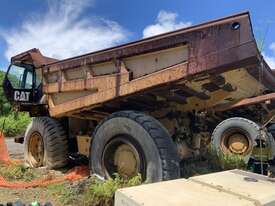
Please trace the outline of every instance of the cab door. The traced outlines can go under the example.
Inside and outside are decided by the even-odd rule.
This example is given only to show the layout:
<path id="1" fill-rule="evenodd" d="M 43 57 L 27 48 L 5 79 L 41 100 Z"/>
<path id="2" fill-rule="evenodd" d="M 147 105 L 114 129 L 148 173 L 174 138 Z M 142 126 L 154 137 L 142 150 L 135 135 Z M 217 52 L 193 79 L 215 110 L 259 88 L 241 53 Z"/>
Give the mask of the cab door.
<path id="1" fill-rule="evenodd" d="M 22 64 L 18 65 L 12 64 L 9 68 L 4 80 L 3 86 L 4 88 L 4 92 L 8 100 L 15 103 L 34 103 L 38 102 L 40 98 L 39 97 L 40 91 L 37 90 L 41 89 L 41 85 L 35 86 L 37 85 L 35 75 L 35 70 L 33 66 L 31 65 Z"/>

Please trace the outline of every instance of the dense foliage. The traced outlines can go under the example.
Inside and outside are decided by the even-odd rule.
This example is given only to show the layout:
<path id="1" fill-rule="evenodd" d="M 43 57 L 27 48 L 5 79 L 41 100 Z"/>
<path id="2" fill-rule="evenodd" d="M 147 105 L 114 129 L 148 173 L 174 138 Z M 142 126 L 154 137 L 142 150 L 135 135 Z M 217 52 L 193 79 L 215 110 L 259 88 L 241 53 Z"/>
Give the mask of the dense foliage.
<path id="1" fill-rule="evenodd" d="M 1 116 L 6 115 L 8 115 L 10 113 L 11 109 L 11 107 L 9 103 L 6 98 L 5 98 L 3 89 L 2 84 L 4 77 L 5 73 L 2 71 L 0 71 L 0 81 L 1 85 L 0 90 L 0 114 Z"/>
<path id="2" fill-rule="evenodd" d="M 23 134 L 25 130 L 31 119 L 27 113 L 20 113 L 13 111 L 12 107 L 5 97 L 3 89 L 2 84 L 5 74 L 3 71 L 0 71 L 0 121 L 0 130 L 4 131 L 5 136 L 9 137 L 18 135 Z"/>
<path id="3" fill-rule="evenodd" d="M 0 129 L 3 130 L 6 137 L 13 137 L 19 135 L 23 135 L 25 130 L 26 130 L 27 126 L 31 120 L 28 114 L 29 113 L 19 113 L 11 112 L 7 115 L 1 116 L 0 119 Z"/>

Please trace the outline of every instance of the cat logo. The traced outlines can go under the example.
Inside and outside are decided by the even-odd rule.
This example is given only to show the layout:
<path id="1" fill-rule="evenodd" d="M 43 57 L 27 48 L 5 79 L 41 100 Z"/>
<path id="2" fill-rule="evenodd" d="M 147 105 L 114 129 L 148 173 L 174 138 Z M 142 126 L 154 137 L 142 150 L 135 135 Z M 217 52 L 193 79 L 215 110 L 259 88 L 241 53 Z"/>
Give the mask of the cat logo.
<path id="1" fill-rule="evenodd" d="M 15 91 L 14 94 L 14 101 L 29 101 L 30 92 L 20 91 Z"/>

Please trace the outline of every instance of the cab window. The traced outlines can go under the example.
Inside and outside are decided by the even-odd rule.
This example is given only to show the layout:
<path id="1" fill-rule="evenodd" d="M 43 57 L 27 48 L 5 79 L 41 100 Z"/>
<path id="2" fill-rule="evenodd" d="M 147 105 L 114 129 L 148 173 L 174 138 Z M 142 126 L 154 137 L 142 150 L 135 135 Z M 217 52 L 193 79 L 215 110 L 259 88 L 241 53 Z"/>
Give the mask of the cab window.
<path id="1" fill-rule="evenodd" d="M 29 71 L 28 70 L 26 74 L 25 89 L 32 89 L 33 77 L 33 73 Z"/>
<path id="2" fill-rule="evenodd" d="M 33 81 L 33 71 L 31 67 L 26 65 L 23 67 L 24 66 L 11 65 L 8 74 L 8 78 L 11 84 L 14 89 L 32 89 Z"/>

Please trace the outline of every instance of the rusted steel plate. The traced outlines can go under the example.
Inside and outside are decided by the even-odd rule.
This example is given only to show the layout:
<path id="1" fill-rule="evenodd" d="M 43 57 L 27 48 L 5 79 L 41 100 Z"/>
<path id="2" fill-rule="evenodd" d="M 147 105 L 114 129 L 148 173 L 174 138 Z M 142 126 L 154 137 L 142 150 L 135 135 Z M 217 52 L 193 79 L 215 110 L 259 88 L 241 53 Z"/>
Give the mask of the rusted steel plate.
<path id="1" fill-rule="evenodd" d="M 100 92 L 95 93 L 88 96 L 86 96 L 70 101 L 63 103 L 60 105 L 49 104 L 50 108 L 49 109 L 51 116 L 56 116 L 63 115 L 64 113 L 79 109 L 83 109 L 83 108 L 109 101 L 117 97 L 120 97 L 139 92 L 143 90 L 149 89 L 156 86 L 164 85 L 172 81 L 175 81 L 186 77 L 187 73 L 187 63 L 183 63 L 154 73 L 131 81 L 125 84 Z"/>
<path id="2" fill-rule="evenodd" d="M 197 56 L 193 58 L 189 57 L 189 67 L 188 69 L 189 75 L 196 74 L 202 72 L 209 72 L 214 73 L 218 72 L 221 73 L 226 71 L 243 67 L 253 64 L 258 64 L 259 60 L 257 56 L 258 54 L 256 49 L 256 45 L 254 41 L 249 42 L 232 48 L 225 48 L 222 50 L 217 50 L 216 52 L 207 54 L 204 56 Z"/>
<path id="3" fill-rule="evenodd" d="M 36 67 L 40 67 L 40 66 L 56 62 L 59 60 L 48 57 L 43 56 L 39 50 L 40 49 L 32 49 L 25 52 L 19 54 L 11 58 L 11 63 L 16 64 L 17 62 L 21 63 L 25 63 L 32 64 Z"/>
<path id="4" fill-rule="evenodd" d="M 118 73 L 119 74 L 106 75 L 84 79 L 73 80 L 61 82 L 60 86 L 58 82 L 54 83 L 45 83 L 43 87 L 43 92 L 47 94 L 55 93 L 60 92 L 70 92 L 74 91 L 91 90 L 102 91 L 113 88 L 126 83 L 129 82 L 130 78 L 130 73 L 126 73 L 122 74 Z"/>
<path id="5" fill-rule="evenodd" d="M 269 94 L 258 96 L 251 98 L 247 98 L 240 101 L 232 105 L 218 106 L 220 107 L 215 108 L 215 111 L 223 111 L 227 110 L 244 106 L 252 105 L 265 102 L 270 100 L 274 100 L 275 98 L 275 93 L 269 93 Z"/>
<path id="6" fill-rule="evenodd" d="M 184 44 L 188 44 L 189 46 L 190 58 L 191 62 L 199 62 L 196 64 L 204 66 L 208 62 L 213 62 L 217 61 L 221 62 L 225 58 L 231 58 L 231 56 L 238 56 L 238 53 L 229 53 L 229 56 L 224 56 L 210 55 L 211 53 L 230 48 L 233 48 L 254 40 L 250 25 L 249 13 L 242 13 L 236 15 L 224 18 L 206 23 L 191 27 L 168 33 L 142 40 L 100 51 L 56 62 L 47 66 L 53 69 L 64 69 L 75 68 L 80 66 L 92 64 L 109 61 L 151 52 L 169 48 Z M 232 29 L 232 24 L 236 23 L 237 21 L 241 26 L 237 30 Z M 201 62 L 199 57 L 208 55 L 205 63 Z M 190 71 L 195 71 L 192 66 Z M 209 67 L 205 67 L 206 70 Z"/>

